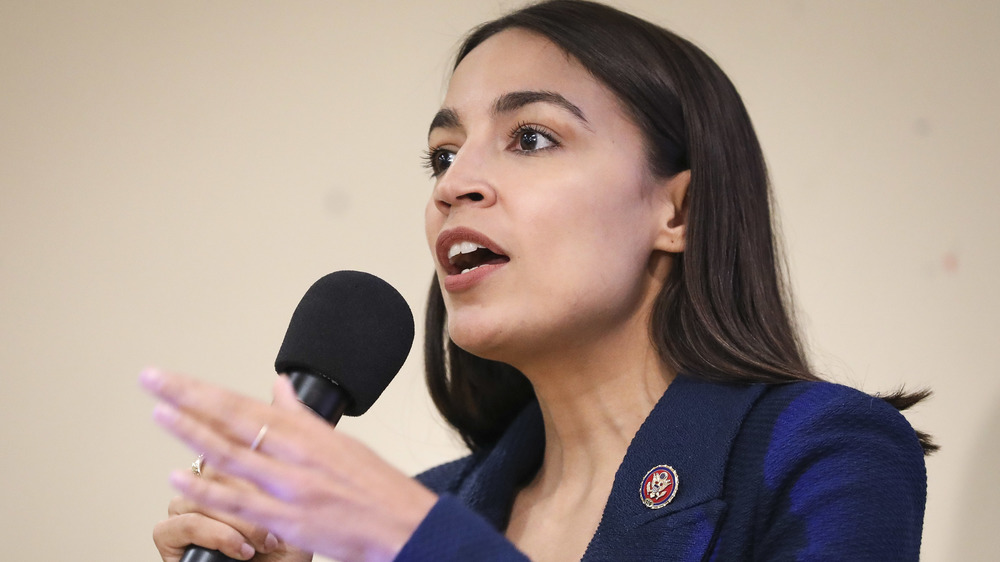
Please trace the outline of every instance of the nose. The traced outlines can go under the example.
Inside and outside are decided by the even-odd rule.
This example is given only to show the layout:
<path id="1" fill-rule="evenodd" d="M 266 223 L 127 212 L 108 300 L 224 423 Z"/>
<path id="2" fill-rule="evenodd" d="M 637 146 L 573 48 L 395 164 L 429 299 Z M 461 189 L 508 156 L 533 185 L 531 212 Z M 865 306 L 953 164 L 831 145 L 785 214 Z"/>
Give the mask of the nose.
<path id="1" fill-rule="evenodd" d="M 494 186 L 487 178 L 488 173 L 482 158 L 477 158 L 468 145 L 457 153 L 449 168 L 439 176 L 432 195 L 435 205 L 439 212 L 446 215 L 450 213 L 453 208 L 465 206 L 486 207 L 492 206 L 496 202 L 497 194 Z"/>

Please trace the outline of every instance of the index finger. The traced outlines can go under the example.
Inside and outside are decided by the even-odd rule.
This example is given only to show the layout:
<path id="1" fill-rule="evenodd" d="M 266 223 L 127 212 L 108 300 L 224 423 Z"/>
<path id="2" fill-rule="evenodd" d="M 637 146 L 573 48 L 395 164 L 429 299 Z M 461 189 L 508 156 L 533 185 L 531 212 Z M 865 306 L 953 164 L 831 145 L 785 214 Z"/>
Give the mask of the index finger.
<path id="1" fill-rule="evenodd" d="M 242 443 L 251 443 L 263 425 L 268 424 L 275 411 L 267 404 L 231 391 L 181 375 L 163 372 L 157 369 L 147 368 L 140 374 L 140 384 L 147 391 L 164 402 L 209 426 L 214 428 L 235 441 Z"/>

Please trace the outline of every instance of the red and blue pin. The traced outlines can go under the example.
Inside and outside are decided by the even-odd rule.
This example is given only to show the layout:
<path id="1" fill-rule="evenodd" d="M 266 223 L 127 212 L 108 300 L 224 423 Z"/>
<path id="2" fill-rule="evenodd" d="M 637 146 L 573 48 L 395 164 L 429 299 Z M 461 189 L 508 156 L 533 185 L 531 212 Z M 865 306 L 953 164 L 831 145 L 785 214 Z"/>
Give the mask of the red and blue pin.
<path id="1" fill-rule="evenodd" d="M 660 465 L 651 469 L 644 477 L 640 492 L 642 501 L 649 509 L 659 509 L 670 503 L 676 495 L 678 487 L 678 477 L 675 469 L 667 465 Z"/>

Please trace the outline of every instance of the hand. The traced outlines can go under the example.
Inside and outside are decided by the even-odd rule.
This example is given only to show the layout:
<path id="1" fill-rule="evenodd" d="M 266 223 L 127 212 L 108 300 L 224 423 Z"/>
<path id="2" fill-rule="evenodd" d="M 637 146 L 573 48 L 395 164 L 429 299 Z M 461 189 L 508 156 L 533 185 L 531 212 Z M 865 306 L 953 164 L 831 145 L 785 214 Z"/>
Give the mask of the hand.
<path id="1" fill-rule="evenodd" d="M 153 531 L 153 538 L 163 562 L 178 562 L 189 545 L 195 544 L 211 550 L 218 550 L 230 557 L 239 560 L 251 560 L 255 562 L 310 562 L 312 554 L 289 547 L 264 528 L 230 516 L 209 510 L 178 495 L 168 505 L 168 518 L 157 524 Z M 218 479 L 224 478 L 205 466 L 201 470 L 201 478 Z M 246 483 L 239 484 L 234 480 L 231 485 L 250 486 Z"/>
<path id="2" fill-rule="evenodd" d="M 180 376 L 148 370 L 140 377 L 144 387 L 161 400 L 153 412 L 157 422 L 206 458 L 205 462 L 219 478 L 198 478 L 186 470 L 173 472 L 170 480 L 186 499 L 228 522 L 236 520 L 270 530 L 290 546 L 342 560 L 391 560 L 437 501 L 435 494 L 388 464 L 363 445 L 340 432 L 333 431 L 327 423 L 299 403 L 287 377 L 277 377 L 272 406 L 211 385 Z M 250 445 L 267 426 L 257 450 L 250 450 Z"/>

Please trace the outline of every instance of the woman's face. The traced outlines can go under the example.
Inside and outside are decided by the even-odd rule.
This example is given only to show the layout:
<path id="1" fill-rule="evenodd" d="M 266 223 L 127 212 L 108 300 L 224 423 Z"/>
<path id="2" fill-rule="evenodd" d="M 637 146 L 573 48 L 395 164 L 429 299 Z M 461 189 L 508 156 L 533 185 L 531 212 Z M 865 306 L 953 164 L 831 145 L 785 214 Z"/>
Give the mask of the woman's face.
<path id="1" fill-rule="evenodd" d="M 454 72 L 441 110 L 434 119 L 429 135 L 429 160 L 436 182 L 426 209 L 426 231 L 448 313 L 450 338 L 470 353 L 519 365 L 555 350 L 569 351 L 597 344 L 601 338 L 630 329 L 647 333 L 649 308 L 670 266 L 667 251 L 680 251 L 667 224 L 674 217 L 670 180 L 656 179 L 649 174 L 641 131 L 625 114 L 615 96 L 566 53 L 542 36 L 513 28 L 493 36 L 471 51 Z"/>

